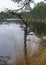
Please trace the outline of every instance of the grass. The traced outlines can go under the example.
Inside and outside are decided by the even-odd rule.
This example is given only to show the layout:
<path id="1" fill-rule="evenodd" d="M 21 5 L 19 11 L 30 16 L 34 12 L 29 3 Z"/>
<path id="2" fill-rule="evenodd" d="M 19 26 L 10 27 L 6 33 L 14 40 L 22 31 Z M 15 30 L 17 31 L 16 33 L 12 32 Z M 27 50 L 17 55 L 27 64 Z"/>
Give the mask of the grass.
<path id="1" fill-rule="evenodd" d="M 41 39 L 40 43 L 39 48 L 35 53 L 31 55 L 28 53 L 27 55 L 28 61 L 28 65 L 46 65 L 46 39 Z M 24 57 L 24 53 L 23 55 L 19 55 L 17 59 L 16 58 L 16 62 L 15 65 L 26 65 L 25 58 Z"/>

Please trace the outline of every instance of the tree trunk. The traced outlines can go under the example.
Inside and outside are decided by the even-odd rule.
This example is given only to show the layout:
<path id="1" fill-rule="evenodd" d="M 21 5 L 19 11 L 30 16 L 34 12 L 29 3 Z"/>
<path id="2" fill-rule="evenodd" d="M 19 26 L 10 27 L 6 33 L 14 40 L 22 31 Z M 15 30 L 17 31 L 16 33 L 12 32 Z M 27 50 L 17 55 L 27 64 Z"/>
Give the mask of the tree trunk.
<path id="1" fill-rule="evenodd" d="M 27 53 L 27 47 L 26 43 L 27 39 L 26 41 L 27 35 L 27 21 L 25 25 L 24 36 L 24 51 L 25 57 L 26 65 L 28 65 Z"/>

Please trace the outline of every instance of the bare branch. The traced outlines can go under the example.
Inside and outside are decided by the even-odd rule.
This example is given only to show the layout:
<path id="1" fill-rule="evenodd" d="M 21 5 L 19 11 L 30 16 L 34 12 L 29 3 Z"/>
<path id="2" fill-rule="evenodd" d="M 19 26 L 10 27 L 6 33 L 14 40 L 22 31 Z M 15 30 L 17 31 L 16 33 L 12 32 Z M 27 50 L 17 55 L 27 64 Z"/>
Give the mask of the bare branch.
<path id="1" fill-rule="evenodd" d="M 20 9 L 15 10 L 13 11 L 18 11 L 23 9 L 26 5 L 30 3 L 32 0 L 30 0 L 24 4 Z"/>
<path id="2" fill-rule="evenodd" d="M 17 15 L 24 23 L 25 25 L 26 23 L 26 22 L 20 14 L 12 11 L 11 14 L 13 15 Z"/>
<path id="3" fill-rule="evenodd" d="M 24 4 L 20 9 L 14 10 L 13 11 L 8 9 L 6 10 L 10 12 L 9 13 L 13 14 L 11 15 L 16 15 L 20 17 L 18 18 L 22 18 L 21 19 L 24 23 L 25 25 L 26 23 L 22 16 L 18 13 L 16 12 L 19 11 L 24 8 L 27 4 L 28 4 L 33 0 L 30 0 Z M 9 17 L 9 14 L 7 17 L 7 15 L 3 18 Z"/>
<path id="4" fill-rule="evenodd" d="M 6 14 L 3 18 L 4 21 L 6 17 L 7 18 L 8 16 L 8 18 L 12 16 L 12 15 L 16 15 L 22 20 L 25 25 L 26 23 L 26 22 L 20 14 L 19 13 L 6 9 L 9 11 L 7 12 L 11 14 L 7 15 Z"/>

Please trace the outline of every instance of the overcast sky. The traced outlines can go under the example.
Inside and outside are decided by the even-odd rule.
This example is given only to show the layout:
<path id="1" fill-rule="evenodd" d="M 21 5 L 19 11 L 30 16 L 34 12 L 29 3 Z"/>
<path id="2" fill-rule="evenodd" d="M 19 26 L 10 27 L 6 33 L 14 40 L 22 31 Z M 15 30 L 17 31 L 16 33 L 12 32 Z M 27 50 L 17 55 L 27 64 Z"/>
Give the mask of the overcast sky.
<path id="1" fill-rule="evenodd" d="M 2 11 L 6 9 L 6 8 L 13 9 L 18 9 L 19 4 L 18 6 L 18 4 L 13 2 L 14 1 L 8 0 L 0 0 L 0 11 Z M 41 1 L 45 1 L 43 0 L 34 0 L 36 4 L 37 3 Z M 33 6 L 32 4 L 31 6 Z"/>

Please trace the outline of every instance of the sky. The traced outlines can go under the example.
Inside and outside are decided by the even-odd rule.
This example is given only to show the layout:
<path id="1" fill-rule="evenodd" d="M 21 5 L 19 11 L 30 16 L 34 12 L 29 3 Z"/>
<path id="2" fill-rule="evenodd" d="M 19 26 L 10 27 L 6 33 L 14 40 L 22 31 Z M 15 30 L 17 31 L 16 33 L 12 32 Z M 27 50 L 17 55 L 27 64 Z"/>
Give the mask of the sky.
<path id="1" fill-rule="evenodd" d="M 7 8 L 10 9 L 14 10 L 15 9 L 19 9 L 19 7 L 17 7 L 21 5 L 20 4 L 18 5 L 19 4 L 12 2 L 14 1 L 8 0 L 0 0 L 0 12 L 6 10 Z M 45 1 L 43 0 L 34 0 L 36 4 L 37 3 L 41 1 Z M 35 5 L 31 4 L 32 7 Z"/>

